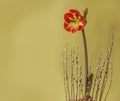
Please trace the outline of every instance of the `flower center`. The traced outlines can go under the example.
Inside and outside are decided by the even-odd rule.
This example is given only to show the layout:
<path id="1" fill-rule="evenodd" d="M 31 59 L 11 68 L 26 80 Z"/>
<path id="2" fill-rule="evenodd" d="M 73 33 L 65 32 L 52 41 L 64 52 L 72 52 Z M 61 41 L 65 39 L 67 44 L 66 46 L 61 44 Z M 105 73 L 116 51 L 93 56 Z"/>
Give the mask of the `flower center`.
<path id="1" fill-rule="evenodd" d="M 75 19 L 74 18 L 70 24 L 70 26 L 72 26 L 76 27 L 80 25 L 81 24 L 80 19 L 76 18 Z"/>
<path id="2" fill-rule="evenodd" d="M 79 19 L 74 19 L 73 22 L 75 25 L 79 25 L 80 21 Z"/>

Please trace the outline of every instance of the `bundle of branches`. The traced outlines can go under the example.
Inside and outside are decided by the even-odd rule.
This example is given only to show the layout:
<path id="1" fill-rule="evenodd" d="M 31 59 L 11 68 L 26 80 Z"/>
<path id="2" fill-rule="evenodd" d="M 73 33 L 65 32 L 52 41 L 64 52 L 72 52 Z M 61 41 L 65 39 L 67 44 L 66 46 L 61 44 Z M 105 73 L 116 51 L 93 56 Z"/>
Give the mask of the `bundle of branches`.
<path id="1" fill-rule="evenodd" d="M 80 51 L 79 47 L 70 49 L 69 46 L 69 42 L 66 42 L 65 45 L 65 50 L 62 55 L 62 64 L 64 75 L 64 85 L 65 89 L 66 101 L 106 101 L 106 99 L 110 90 L 112 84 L 113 68 L 112 60 L 111 55 L 113 47 L 114 39 L 114 33 L 112 30 L 112 37 L 111 41 L 110 46 L 107 50 L 105 56 L 105 58 L 102 57 L 102 53 L 99 53 L 96 66 L 96 72 L 93 73 L 92 70 L 94 68 L 92 64 L 93 63 L 92 54 L 90 54 L 89 62 L 88 65 L 87 70 L 86 72 L 86 68 L 80 64 Z M 85 68 L 82 68 L 83 67 Z"/>

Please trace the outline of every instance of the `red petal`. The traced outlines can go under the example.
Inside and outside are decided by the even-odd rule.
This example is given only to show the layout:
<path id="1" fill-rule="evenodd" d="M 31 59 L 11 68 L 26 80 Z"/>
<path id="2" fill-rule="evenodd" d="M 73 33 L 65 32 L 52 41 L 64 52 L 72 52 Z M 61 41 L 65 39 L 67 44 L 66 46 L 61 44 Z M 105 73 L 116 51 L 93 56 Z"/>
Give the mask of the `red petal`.
<path id="1" fill-rule="evenodd" d="M 73 35 L 77 30 L 78 29 L 73 27 L 72 31 Z"/>
<path id="2" fill-rule="evenodd" d="M 72 26 L 68 27 L 70 26 L 65 22 L 64 23 L 64 29 L 70 32 L 71 32 Z"/>
<path id="3" fill-rule="evenodd" d="M 71 28 L 73 27 L 68 27 L 66 30 L 69 32 L 71 32 Z"/>
<path id="4" fill-rule="evenodd" d="M 74 17 L 72 13 L 65 13 L 64 18 L 64 20 L 68 23 L 72 22 L 71 21 L 71 19 L 75 18 Z"/>
<path id="5" fill-rule="evenodd" d="M 66 29 L 69 25 L 65 22 L 64 23 L 64 28 Z"/>
<path id="6" fill-rule="evenodd" d="M 80 21 L 82 21 L 83 23 L 84 17 L 82 16 L 80 16 Z"/>
<path id="7" fill-rule="evenodd" d="M 83 17 L 79 12 L 79 11 L 71 9 L 70 12 L 74 15 L 75 15 L 76 18 L 80 18 L 80 20 L 81 20 L 85 19 Z"/>
<path id="8" fill-rule="evenodd" d="M 77 19 L 78 18 L 80 17 L 81 18 L 80 14 L 76 13 L 75 15 Z"/>
<path id="9" fill-rule="evenodd" d="M 79 14 L 81 13 L 75 9 L 70 9 L 69 12 Z"/>
<path id="10" fill-rule="evenodd" d="M 85 27 L 80 25 L 78 29 L 79 30 L 81 30 Z"/>

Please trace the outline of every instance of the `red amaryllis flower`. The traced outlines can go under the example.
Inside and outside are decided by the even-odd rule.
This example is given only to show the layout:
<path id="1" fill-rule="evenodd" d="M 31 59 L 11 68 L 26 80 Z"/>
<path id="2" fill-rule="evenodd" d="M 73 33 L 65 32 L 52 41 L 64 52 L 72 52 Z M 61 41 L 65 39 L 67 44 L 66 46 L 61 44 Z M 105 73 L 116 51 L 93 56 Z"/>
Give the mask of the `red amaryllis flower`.
<path id="1" fill-rule="evenodd" d="M 64 29 L 70 32 L 75 33 L 75 32 L 83 29 L 85 25 L 85 18 L 82 16 L 81 16 L 80 12 L 74 9 L 70 9 L 67 13 L 64 14 Z"/>

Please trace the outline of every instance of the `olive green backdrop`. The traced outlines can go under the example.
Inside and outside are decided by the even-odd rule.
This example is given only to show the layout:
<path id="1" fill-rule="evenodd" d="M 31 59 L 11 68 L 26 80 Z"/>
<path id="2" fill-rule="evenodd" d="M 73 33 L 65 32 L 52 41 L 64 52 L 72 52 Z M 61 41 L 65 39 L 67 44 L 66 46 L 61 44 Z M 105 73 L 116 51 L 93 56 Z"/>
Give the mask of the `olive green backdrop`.
<path id="1" fill-rule="evenodd" d="M 114 25 L 115 33 L 115 45 L 113 51 L 114 74 L 112 86 L 111 90 L 108 97 L 107 101 L 120 101 L 120 61 L 119 63 L 120 55 L 119 53 L 120 49 L 120 31 L 119 33 L 120 27 L 120 0 L 0 0 L 0 101 L 65 101 L 65 96 L 64 92 L 63 79 L 62 69 L 60 65 L 61 58 L 61 54 L 64 48 L 65 41 L 69 40 L 73 46 L 78 44 L 81 48 L 81 37 L 79 32 L 74 35 L 72 35 L 64 30 L 63 25 L 63 16 L 65 12 L 72 8 L 78 9 L 81 13 L 87 6 L 89 13 L 87 17 L 88 23 L 85 28 L 88 45 L 88 51 L 93 53 L 95 57 L 97 56 L 99 51 L 102 51 L 104 55 L 106 48 L 109 44 L 111 36 L 111 29 Z"/>

